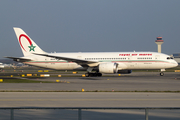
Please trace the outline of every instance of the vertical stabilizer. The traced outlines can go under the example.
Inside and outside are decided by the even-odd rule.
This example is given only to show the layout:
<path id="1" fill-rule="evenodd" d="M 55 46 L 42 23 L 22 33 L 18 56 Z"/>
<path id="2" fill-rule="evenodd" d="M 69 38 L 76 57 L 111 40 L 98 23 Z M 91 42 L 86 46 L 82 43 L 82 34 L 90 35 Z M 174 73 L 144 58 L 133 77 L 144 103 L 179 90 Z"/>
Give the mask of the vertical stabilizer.
<path id="1" fill-rule="evenodd" d="M 20 28 L 15 28 L 14 26 L 14 30 L 16 34 L 18 41 L 24 55 L 24 56 L 28 56 L 33 54 L 31 53 L 43 53 L 41 54 L 45 53 L 31 38 Z"/>

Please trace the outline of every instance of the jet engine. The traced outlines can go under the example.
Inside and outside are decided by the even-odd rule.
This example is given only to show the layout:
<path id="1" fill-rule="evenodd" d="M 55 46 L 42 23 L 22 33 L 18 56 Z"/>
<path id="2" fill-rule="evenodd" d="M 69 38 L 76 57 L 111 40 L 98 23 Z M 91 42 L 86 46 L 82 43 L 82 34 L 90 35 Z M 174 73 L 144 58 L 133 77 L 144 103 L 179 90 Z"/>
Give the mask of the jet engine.
<path id="1" fill-rule="evenodd" d="M 117 73 L 118 71 L 118 64 L 116 63 L 101 63 L 103 64 L 99 64 L 99 72 L 102 73 Z"/>

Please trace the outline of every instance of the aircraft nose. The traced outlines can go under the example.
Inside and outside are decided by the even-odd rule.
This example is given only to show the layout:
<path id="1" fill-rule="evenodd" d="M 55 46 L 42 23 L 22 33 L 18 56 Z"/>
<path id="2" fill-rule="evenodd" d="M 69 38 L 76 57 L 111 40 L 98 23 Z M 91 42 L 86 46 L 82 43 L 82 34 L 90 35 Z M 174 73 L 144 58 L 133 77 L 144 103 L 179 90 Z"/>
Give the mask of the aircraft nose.
<path id="1" fill-rule="evenodd" d="M 178 66 L 178 64 L 174 59 L 174 67 Z"/>

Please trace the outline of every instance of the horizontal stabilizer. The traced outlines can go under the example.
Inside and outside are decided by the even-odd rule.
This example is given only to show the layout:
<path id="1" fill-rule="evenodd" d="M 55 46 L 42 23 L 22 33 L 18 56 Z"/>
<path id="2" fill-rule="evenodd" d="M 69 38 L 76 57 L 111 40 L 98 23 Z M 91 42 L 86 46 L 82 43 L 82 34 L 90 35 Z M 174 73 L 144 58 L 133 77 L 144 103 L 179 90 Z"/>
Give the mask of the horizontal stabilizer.
<path id="1" fill-rule="evenodd" d="M 15 61 L 20 62 L 24 62 L 31 61 L 31 59 L 25 58 L 12 57 L 6 57 L 4 58 L 9 58 L 14 60 Z"/>

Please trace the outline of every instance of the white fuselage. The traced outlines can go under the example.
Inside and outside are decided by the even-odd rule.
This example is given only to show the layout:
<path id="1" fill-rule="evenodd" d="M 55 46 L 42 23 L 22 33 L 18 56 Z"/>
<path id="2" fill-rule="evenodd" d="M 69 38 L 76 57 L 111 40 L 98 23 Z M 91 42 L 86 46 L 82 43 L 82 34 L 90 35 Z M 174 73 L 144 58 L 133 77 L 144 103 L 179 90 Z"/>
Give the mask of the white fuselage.
<path id="1" fill-rule="evenodd" d="M 153 52 L 91 52 L 87 52 L 83 53 L 79 52 L 80 53 L 51 53 L 51 55 L 60 56 L 71 58 L 75 58 L 84 60 L 93 61 L 97 61 L 98 63 L 99 64 L 107 62 L 111 62 L 118 63 L 118 70 L 124 70 L 143 69 L 163 69 L 175 67 L 177 66 L 177 62 L 165 54 Z M 25 62 L 23 63 L 31 65 L 36 66 L 53 69 L 58 70 L 84 70 L 88 68 L 83 68 L 82 66 L 77 64 L 77 63 L 65 61 L 66 60 L 60 60 L 53 58 L 42 56 L 34 55 L 32 55 L 25 58 L 29 58 L 33 59 L 33 61 Z"/>

